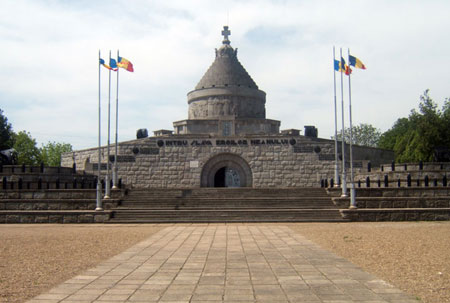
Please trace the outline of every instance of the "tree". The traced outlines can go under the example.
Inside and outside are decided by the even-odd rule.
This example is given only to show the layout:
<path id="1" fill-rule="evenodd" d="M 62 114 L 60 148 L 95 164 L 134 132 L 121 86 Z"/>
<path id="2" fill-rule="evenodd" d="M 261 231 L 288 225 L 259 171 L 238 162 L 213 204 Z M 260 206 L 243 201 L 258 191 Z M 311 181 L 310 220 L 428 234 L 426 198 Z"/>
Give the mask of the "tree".
<path id="1" fill-rule="evenodd" d="M 352 127 L 352 144 L 357 145 L 373 147 L 377 147 L 381 134 L 380 130 L 370 124 L 362 123 Z M 345 141 L 349 143 L 350 141 L 350 128 L 346 128 L 344 132 Z M 342 137 L 342 133 L 338 133 L 337 137 L 340 141 Z M 334 135 L 330 138 L 334 139 Z"/>
<path id="2" fill-rule="evenodd" d="M 437 104 L 432 100 L 429 94 L 429 90 L 426 90 L 422 96 L 420 96 L 419 111 L 413 109 L 408 118 L 401 118 L 396 121 L 392 128 L 382 134 L 379 143 L 379 147 L 394 150 L 397 162 L 406 162 L 433 161 L 435 157 L 435 152 L 437 148 L 450 148 L 450 103 L 448 99 L 445 102 L 442 111 L 437 108 Z"/>
<path id="3" fill-rule="evenodd" d="M 31 134 L 25 131 L 21 131 L 14 135 L 14 143 L 13 148 L 17 151 L 18 164 L 34 165 L 38 165 L 40 162 L 40 151 L 37 146 L 36 140 L 31 137 Z"/>
<path id="4" fill-rule="evenodd" d="M 68 152 L 72 152 L 72 148 L 71 144 L 66 143 L 48 142 L 47 144 L 42 146 L 40 150 L 41 155 L 41 159 L 44 164 L 50 166 L 59 166 L 61 163 L 61 157 L 62 153 Z"/>
<path id="5" fill-rule="evenodd" d="M 7 117 L 3 115 L 3 112 L 0 108 L 0 150 L 2 150 L 9 149 L 13 147 L 13 139 L 14 133 L 13 133 L 11 124 L 8 121 Z"/>

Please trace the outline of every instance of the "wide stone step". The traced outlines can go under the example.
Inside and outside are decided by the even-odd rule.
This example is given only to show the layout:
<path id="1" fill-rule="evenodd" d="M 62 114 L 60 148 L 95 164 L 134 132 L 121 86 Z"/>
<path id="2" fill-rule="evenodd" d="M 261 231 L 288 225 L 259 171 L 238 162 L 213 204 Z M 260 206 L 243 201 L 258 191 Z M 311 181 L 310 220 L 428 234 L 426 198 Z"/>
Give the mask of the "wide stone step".
<path id="1" fill-rule="evenodd" d="M 150 208 L 157 209 L 185 209 L 208 208 L 213 209 L 256 208 L 266 209 L 287 208 L 291 209 L 295 208 L 310 209 L 325 209 L 334 208 L 334 205 L 328 201 L 308 201 L 308 203 L 300 202 L 288 202 L 284 203 L 279 201 L 273 201 L 269 202 L 265 201 L 234 201 L 226 203 L 220 203 L 208 201 L 204 202 L 198 201 L 192 201 L 190 202 L 162 202 L 122 203 L 123 204 L 117 208 L 122 209 L 146 209 Z"/>
<path id="2" fill-rule="evenodd" d="M 318 211 L 314 209 L 275 209 L 271 210 L 265 209 L 253 209 L 231 210 L 226 209 L 214 210 L 207 209 L 187 210 L 168 210 L 149 209 L 145 210 L 120 210 L 113 211 L 112 216 L 111 223 L 128 222 L 132 223 L 141 222 L 290 222 L 310 222 L 315 221 L 332 222 L 345 222 L 337 209 L 326 209 Z"/>
<path id="3" fill-rule="evenodd" d="M 176 197 L 180 198 L 185 197 L 197 198 L 217 196 L 218 197 L 226 195 L 227 198 L 264 197 L 272 197 L 276 198 L 285 197 L 327 197 L 326 189 L 318 188 L 305 188 L 269 189 L 265 188 L 261 189 L 233 188 L 234 189 L 226 188 L 216 188 L 212 189 L 208 188 L 201 188 L 197 189 L 170 189 L 166 190 L 162 189 L 138 189 L 128 190 L 127 199 L 144 198 L 149 198 Z"/>
<path id="4" fill-rule="evenodd" d="M 278 222 L 294 222 L 313 223 L 311 222 L 320 223 L 337 223 L 350 222 L 349 220 L 340 218 L 336 219 L 330 218 L 321 219 L 323 218 L 297 218 L 293 219 L 287 218 L 288 219 L 282 218 L 260 219 L 259 218 L 242 220 L 242 218 L 229 218 L 225 219 L 219 218 L 192 218 L 175 220 L 173 219 L 165 219 L 159 218 L 157 219 L 138 219 L 134 220 L 124 219 L 113 219 L 104 223 L 121 224 L 134 224 L 157 223 L 249 223 Z"/>

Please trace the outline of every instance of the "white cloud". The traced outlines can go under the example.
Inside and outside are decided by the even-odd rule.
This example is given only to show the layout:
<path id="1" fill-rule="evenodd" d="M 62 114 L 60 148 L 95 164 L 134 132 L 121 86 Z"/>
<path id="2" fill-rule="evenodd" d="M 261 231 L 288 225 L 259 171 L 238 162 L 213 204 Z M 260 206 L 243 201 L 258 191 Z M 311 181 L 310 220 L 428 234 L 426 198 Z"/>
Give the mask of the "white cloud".
<path id="1" fill-rule="evenodd" d="M 386 131 L 396 119 L 408 115 L 411 109 L 417 107 L 420 93 L 430 87 L 432 97 L 441 105 L 449 95 L 447 83 L 450 76 L 448 55 L 450 46 L 445 34 L 450 22 L 447 16 L 450 8 L 448 1 L 283 1 L 228 1 L 226 5 L 204 0 L 188 1 L 113 1 L 3 0 L 0 5 L 0 35 L 3 71 L 0 75 L 0 105 L 16 131 L 27 129 L 41 144 L 50 141 L 70 142 L 78 149 L 97 145 L 98 49 L 102 50 L 102 58 L 107 59 L 109 50 L 120 50 L 120 54 L 134 63 L 135 73 L 120 72 L 119 104 L 120 122 L 119 139 L 124 140 L 133 139 L 138 128 L 153 130 L 172 127 L 172 122 L 187 118 L 186 93 L 193 89 L 214 59 L 214 48 L 220 47 L 222 26 L 228 22 L 232 33 L 230 39 L 233 47 L 237 47 L 240 61 L 267 96 L 267 118 L 282 120 L 282 128 L 299 128 L 311 124 L 318 126 L 320 136 L 329 138 L 334 132 L 332 46 L 347 47 L 367 65 L 368 69 L 355 71 L 352 77 L 353 123 L 367 122 Z M 103 142 L 106 142 L 107 71 L 102 69 L 102 118 Z M 115 74 L 113 74 L 112 104 L 115 105 Z M 345 82 L 345 98 L 347 103 L 347 82 Z"/>

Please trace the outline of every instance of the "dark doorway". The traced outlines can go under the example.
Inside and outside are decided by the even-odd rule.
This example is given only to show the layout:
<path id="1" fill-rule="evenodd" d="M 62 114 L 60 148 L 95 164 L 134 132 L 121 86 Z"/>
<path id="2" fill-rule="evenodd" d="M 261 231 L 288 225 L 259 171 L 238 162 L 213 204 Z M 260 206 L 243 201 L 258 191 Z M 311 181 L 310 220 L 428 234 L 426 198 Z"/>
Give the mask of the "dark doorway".
<path id="1" fill-rule="evenodd" d="M 223 167 L 218 170 L 214 176 L 214 187 L 240 187 L 241 185 L 239 173 L 235 170 L 231 168 L 227 167 Z"/>
<path id="2" fill-rule="evenodd" d="M 203 165 L 201 176 L 201 187 L 252 187 L 252 171 L 246 160 L 239 156 L 229 153 L 223 153 L 214 156 Z"/>
<path id="3" fill-rule="evenodd" d="M 214 177 L 214 187 L 225 187 L 225 181 L 226 171 L 226 167 L 221 167 L 216 173 Z"/>

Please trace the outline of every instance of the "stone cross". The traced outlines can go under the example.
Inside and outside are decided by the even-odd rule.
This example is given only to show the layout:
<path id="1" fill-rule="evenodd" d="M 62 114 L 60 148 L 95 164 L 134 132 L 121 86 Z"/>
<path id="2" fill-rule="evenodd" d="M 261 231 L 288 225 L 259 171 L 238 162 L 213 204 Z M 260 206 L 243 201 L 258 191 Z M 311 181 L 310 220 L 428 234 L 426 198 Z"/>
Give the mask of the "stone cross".
<path id="1" fill-rule="evenodd" d="M 228 42 L 229 45 L 229 43 L 228 36 L 231 35 L 231 31 L 228 28 L 228 26 L 224 26 L 224 31 L 223 29 L 222 34 L 224 37 L 224 42 L 223 40 L 224 44 L 226 42 Z"/>

